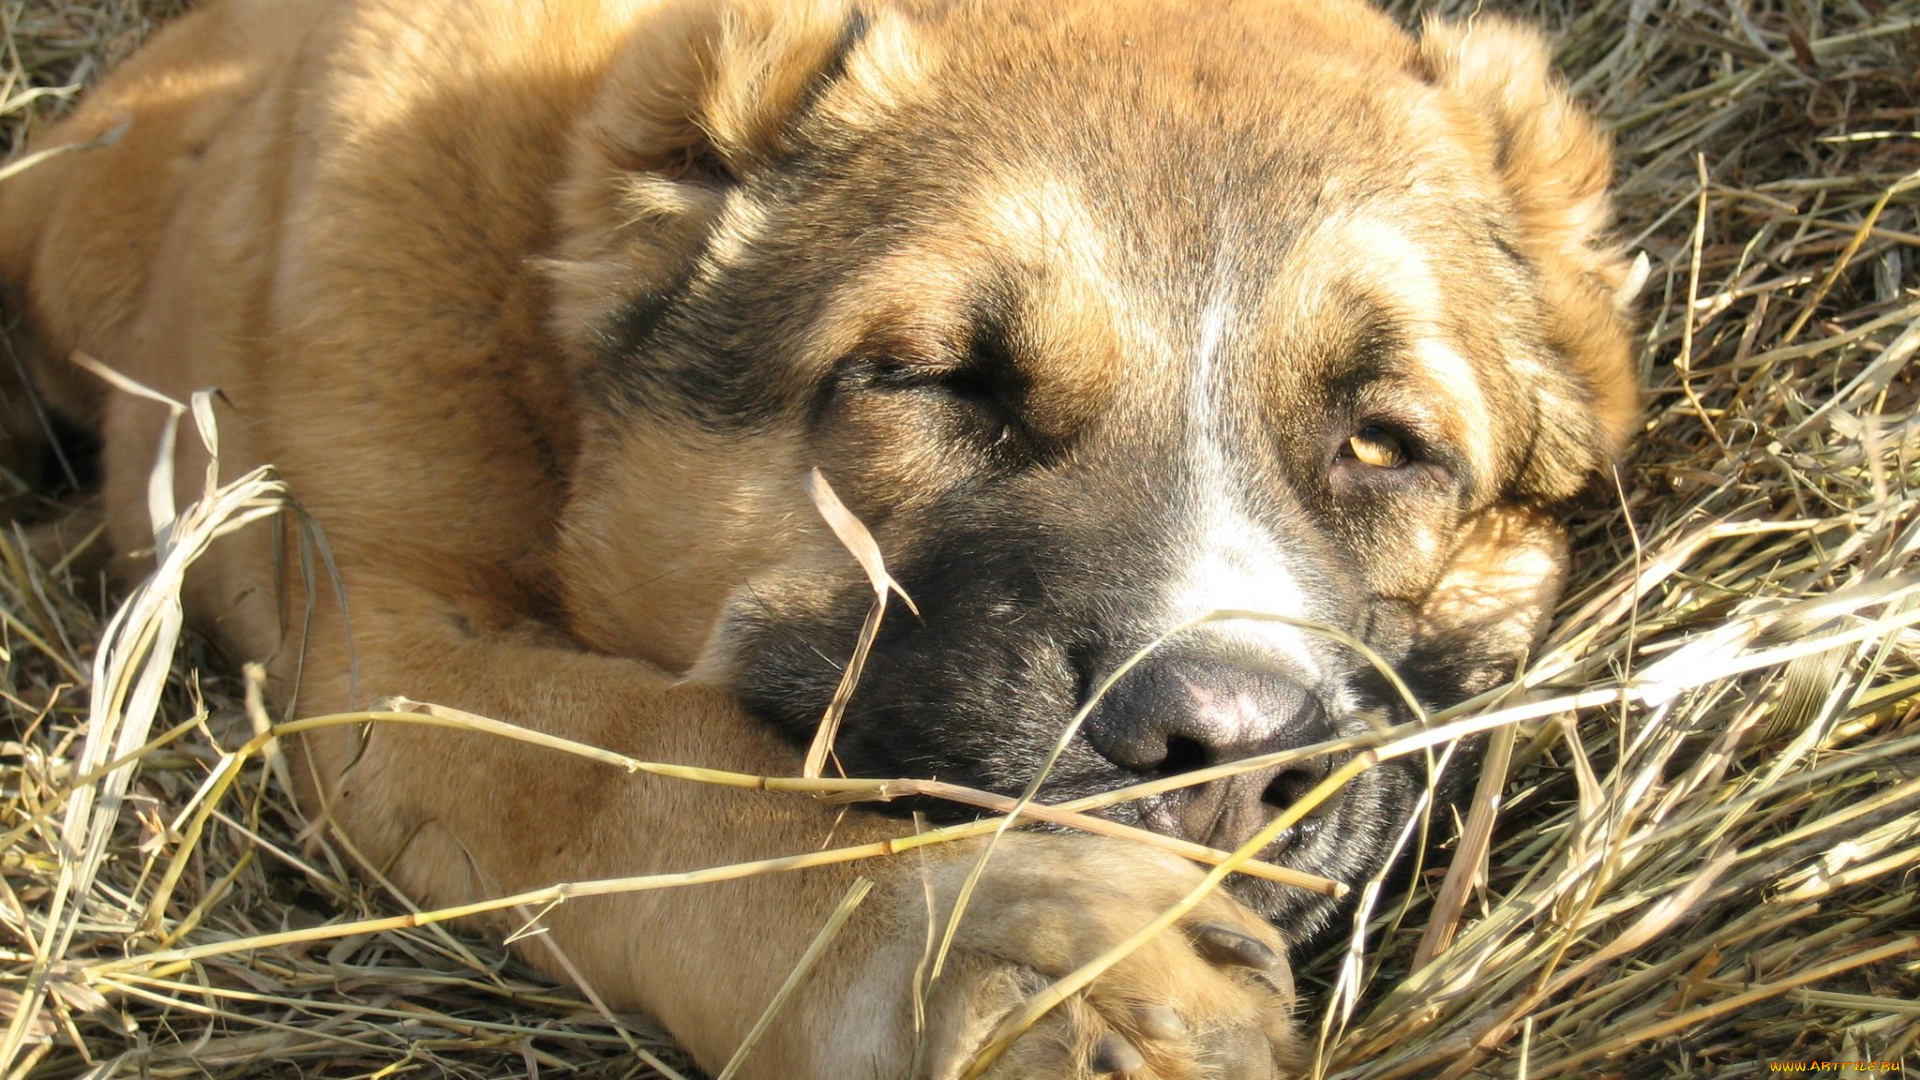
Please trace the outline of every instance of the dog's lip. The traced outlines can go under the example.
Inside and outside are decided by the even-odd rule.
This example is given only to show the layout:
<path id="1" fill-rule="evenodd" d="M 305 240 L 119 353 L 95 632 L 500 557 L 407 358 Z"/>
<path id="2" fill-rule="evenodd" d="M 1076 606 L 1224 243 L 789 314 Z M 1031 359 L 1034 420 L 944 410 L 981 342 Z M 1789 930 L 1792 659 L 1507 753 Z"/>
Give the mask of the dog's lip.
<path id="1" fill-rule="evenodd" d="M 1231 806 L 1224 803 L 1203 836 L 1192 836 L 1179 828 L 1166 796 L 1177 796 L 1180 789 L 1143 800 L 1137 812 L 1139 823 L 1156 832 L 1202 842 L 1219 850 L 1234 851 L 1251 839 L 1258 831 L 1271 825 L 1287 808 L 1262 803 L 1258 821 L 1251 829 L 1233 829 Z M 1336 790 L 1275 836 L 1255 857 L 1270 863 L 1297 849 L 1305 848 L 1327 831 L 1345 803 L 1347 787 Z M 1099 816 L 1117 817 L 1118 807 L 1108 807 L 1095 812 Z"/>
<path id="2" fill-rule="evenodd" d="M 1344 802 L 1346 789 L 1341 787 L 1310 809 L 1298 820 L 1280 832 L 1257 856 L 1264 861 L 1273 861 L 1295 849 L 1307 847 L 1324 832 Z M 1269 825 L 1284 812 L 1285 808 L 1267 806 L 1265 824 Z"/>

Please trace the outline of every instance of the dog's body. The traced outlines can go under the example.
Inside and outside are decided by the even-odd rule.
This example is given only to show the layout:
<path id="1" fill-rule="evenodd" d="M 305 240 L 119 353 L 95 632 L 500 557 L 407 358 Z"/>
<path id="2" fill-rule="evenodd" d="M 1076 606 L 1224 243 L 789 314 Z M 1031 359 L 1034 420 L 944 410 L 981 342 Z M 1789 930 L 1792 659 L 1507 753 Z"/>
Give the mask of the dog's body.
<path id="1" fill-rule="evenodd" d="M 1007 792 L 1023 786 L 1090 685 L 1161 631 L 1214 608 L 1264 608 L 1358 633 L 1440 702 L 1495 683 L 1536 636 L 1559 588 L 1565 536 L 1551 514 L 1624 439 L 1636 402 L 1616 300 L 1626 268 L 1601 242 L 1608 152 L 1548 78 L 1537 40 L 1495 19 L 1410 40 L 1374 12 L 1341 4 L 875 4 L 227 0 L 169 27 L 43 144 L 86 141 L 132 121 L 113 145 L 54 158 L 0 185 L 0 277 L 20 288 L 44 396 L 102 432 L 112 538 L 128 557 L 151 545 L 143 491 L 165 411 L 64 363 L 76 349 L 173 396 L 220 386 L 223 466 L 275 463 L 325 534 L 351 613 L 352 650 L 330 589 L 287 601 L 314 623 L 286 644 L 270 536 L 223 540 L 189 582 L 192 615 L 237 657 L 272 657 L 276 686 L 312 715 L 404 693 L 663 762 L 790 775 L 854 643 L 871 591 L 801 487 L 817 465 L 865 523 L 922 614 L 890 617 L 835 747 L 851 775 L 932 775 Z M 993 858 L 915 1037 L 912 989 L 933 906 L 944 911 L 977 849 L 572 902 L 549 913 L 527 955 L 659 1017 L 711 1069 L 726 1061 L 857 871 L 879 883 L 742 1074 L 818 1078 L 902 1075 L 953 1076 L 1018 998 L 1124 939 L 1199 879 L 1194 866 L 1136 844 L 1059 835 L 1014 835 Z M 440 905 L 562 881 L 690 869 L 899 835 L 901 821 L 803 800 L 624 774 L 520 743 L 414 726 L 377 726 L 362 746 L 343 728 L 305 738 L 301 796 L 421 904 Z M 1191 629 L 1114 686 L 1042 793 L 1064 797 L 1350 732 L 1389 707 L 1351 651 L 1289 625 L 1236 619 Z M 1290 991 L 1233 964 L 1260 949 L 1215 930 L 1157 938 L 1014 1045 L 1003 1075 L 1258 1076 L 1295 1062 Z M 1377 871 L 1413 804 L 1414 775 L 1379 769 L 1268 858 L 1356 883 Z M 1267 770 L 1114 814 L 1231 849 L 1324 769 Z M 1327 921 L 1325 900 L 1257 882 L 1185 919 L 1280 947 Z"/>

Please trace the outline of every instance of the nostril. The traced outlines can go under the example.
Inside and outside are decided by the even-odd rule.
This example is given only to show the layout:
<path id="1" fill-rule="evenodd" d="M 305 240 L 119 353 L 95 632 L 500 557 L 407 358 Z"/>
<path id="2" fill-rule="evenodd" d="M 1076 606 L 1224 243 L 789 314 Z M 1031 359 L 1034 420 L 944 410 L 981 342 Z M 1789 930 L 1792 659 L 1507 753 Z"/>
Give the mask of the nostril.
<path id="1" fill-rule="evenodd" d="M 1100 661 L 1100 652 L 1066 641 L 1059 655 L 1064 675 L 1073 679 L 1086 714 L 1079 734 L 1104 760 L 1130 773 L 1159 777 L 1178 775 L 1273 752 L 1311 746 L 1333 737 L 1323 709 L 1303 684 L 1270 669 L 1238 666 L 1207 655 L 1156 657 L 1127 669 L 1097 702 L 1091 700 L 1111 667 Z M 1291 777 L 1264 769 L 1234 778 L 1235 800 L 1248 812 L 1256 812 L 1263 802 L 1284 807 L 1306 794 L 1330 766 L 1325 756 L 1284 765 Z"/>
<path id="2" fill-rule="evenodd" d="M 1075 701 L 1077 707 L 1084 707 L 1089 701 L 1098 683 L 1097 668 L 1093 649 L 1082 644 L 1068 647 L 1066 659 L 1075 680 Z"/>
<path id="3" fill-rule="evenodd" d="M 1302 767 L 1286 768 L 1271 780 L 1262 794 L 1262 802 L 1277 809 L 1285 809 L 1304 799 L 1327 774 L 1326 768 Z"/>
<path id="4" fill-rule="evenodd" d="M 1173 735 L 1166 741 L 1166 754 L 1156 770 L 1167 775 L 1176 775 L 1204 768 L 1212 763 L 1213 756 L 1199 740 L 1183 735 Z"/>

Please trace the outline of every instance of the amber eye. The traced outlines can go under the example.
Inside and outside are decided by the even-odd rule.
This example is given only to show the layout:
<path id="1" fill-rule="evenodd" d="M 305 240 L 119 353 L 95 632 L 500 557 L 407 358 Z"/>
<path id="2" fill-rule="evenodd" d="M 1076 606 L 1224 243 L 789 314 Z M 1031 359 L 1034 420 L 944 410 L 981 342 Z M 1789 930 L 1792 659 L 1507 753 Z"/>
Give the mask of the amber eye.
<path id="1" fill-rule="evenodd" d="M 1347 449 L 1355 459 L 1369 466 L 1384 469 L 1398 468 L 1406 462 L 1407 456 L 1401 440 L 1386 430 L 1377 426 L 1369 425 L 1350 438 Z"/>

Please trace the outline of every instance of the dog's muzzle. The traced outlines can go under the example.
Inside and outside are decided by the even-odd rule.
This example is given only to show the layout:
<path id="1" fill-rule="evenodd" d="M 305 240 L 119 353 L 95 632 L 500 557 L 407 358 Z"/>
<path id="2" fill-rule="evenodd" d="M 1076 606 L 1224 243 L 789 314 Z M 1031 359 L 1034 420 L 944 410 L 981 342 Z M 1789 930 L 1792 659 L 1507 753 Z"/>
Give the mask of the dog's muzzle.
<path id="1" fill-rule="evenodd" d="M 1083 735 L 1112 764 L 1146 778 L 1163 777 L 1333 740 L 1336 733 L 1323 705 L 1309 688 L 1279 670 L 1189 650 L 1162 649 L 1125 673 L 1104 695 L 1084 722 Z M 1153 830 L 1231 851 L 1314 788 L 1337 764 L 1330 755 L 1317 755 L 1294 762 L 1242 773 L 1150 797 L 1139 804 L 1142 823 Z M 1314 808 L 1307 821 L 1286 831 L 1267 854 L 1296 840 L 1333 808 L 1330 803 Z"/>

